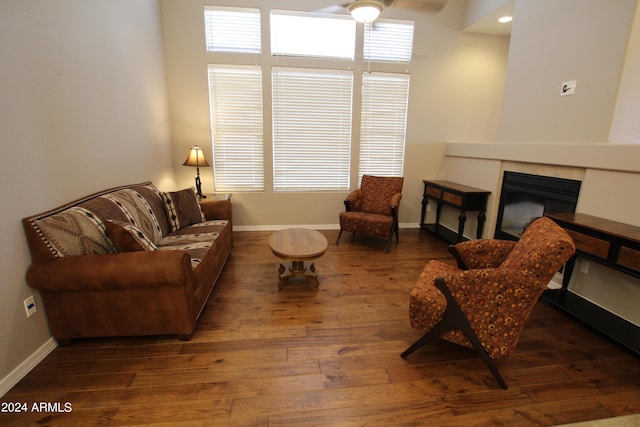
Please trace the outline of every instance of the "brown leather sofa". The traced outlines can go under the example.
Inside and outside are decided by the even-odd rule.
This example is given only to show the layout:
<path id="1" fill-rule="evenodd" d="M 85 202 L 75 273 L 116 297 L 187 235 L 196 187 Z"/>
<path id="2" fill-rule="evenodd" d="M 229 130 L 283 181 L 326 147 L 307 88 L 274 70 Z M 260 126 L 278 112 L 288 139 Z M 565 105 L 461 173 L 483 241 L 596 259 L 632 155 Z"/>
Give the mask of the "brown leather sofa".
<path id="1" fill-rule="evenodd" d="M 188 340 L 232 249 L 232 209 L 230 200 L 197 200 L 194 189 L 166 193 L 160 191 L 149 182 L 108 189 L 69 203 L 55 209 L 22 219 L 32 259 L 26 278 L 29 286 L 39 290 L 43 301 L 51 334 L 61 344 L 69 343 L 72 338 L 114 336 L 175 335 Z"/>

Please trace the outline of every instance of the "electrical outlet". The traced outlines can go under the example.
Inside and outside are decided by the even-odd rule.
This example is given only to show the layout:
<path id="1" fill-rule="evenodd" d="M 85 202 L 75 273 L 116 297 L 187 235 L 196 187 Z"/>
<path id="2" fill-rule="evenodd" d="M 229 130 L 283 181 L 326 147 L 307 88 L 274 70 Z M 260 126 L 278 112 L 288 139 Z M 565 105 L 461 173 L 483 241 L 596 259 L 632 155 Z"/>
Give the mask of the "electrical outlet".
<path id="1" fill-rule="evenodd" d="M 580 264 L 580 272 L 584 274 L 588 274 L 589 272 L 590 263 L 588 261 L 582 260 Z"/>
<path id="2" fill-rule="evenodd" d="M 23 301 L 26 314 L 27 317 L 31 317 L 33 315 L 37 312 L 37 309 L 33 295 L 32 295 L 28 297 Z"/>
<path id="3" fill-rule="evenodd" d="M 427 204 L 426 209 L 427 212 L 430 212 L 431 210 L 431 205 Z"/>

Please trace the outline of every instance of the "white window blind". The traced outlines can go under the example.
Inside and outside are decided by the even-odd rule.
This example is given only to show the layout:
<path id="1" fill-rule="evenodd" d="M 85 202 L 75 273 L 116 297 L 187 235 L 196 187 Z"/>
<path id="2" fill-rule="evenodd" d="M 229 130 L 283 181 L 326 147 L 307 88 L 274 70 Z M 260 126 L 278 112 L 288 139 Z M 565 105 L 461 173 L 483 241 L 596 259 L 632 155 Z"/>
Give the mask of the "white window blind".
<path id="1" fill-rule="evenodd" d="M 271 25 L 271 47 L 272 55 L 304 56 L 311 57 L 336 58 L 353 60 L 355 55 L 356 23 L 350 16 L 314 14 L 309 13 L 282 11 L 271 11 L 270 19 Z"/>
<path id="2" fill-rule="evenodd" d="M 388 20 L 377 20 L 372 23 L 365 24 L 364 37 L 364 60 L 407 62 L 411 62 L 412 52 L 414 23 L 412 21 Z"/>
<path id="3" fill-rule="evenodd" d="M 262 75 L 261 68 L 257 66 L 235 66 L 209 65 L 209 91 L 213 148 L 215 191 L 262 191 L 264 187 L 263 122 L 262 99 Z"/>
<path id="4" fill-rule="evenodd" d="M 272 72 L 273 146 L 274 191 L 310 191 L 349 190 L 349 182 L 353 73 L 348 71 L 317 70 L 282 68 L 274 68 Z"/>
<path id="5" fill-rule="evenodd" d="M 205 24 L 206 46 L 207 52 L 261 53 L 261 46 L 260 10 L 249 8 L 205 6 Z"/>
<path id="6" fill-rule="evenodd" d="M 368 174 L 382 176 L 403 176 L 404 156 L 410 76 L 405 74 L 371 73 L 363 72 L 362 94 L 361 133 L 359 175 Z"/>

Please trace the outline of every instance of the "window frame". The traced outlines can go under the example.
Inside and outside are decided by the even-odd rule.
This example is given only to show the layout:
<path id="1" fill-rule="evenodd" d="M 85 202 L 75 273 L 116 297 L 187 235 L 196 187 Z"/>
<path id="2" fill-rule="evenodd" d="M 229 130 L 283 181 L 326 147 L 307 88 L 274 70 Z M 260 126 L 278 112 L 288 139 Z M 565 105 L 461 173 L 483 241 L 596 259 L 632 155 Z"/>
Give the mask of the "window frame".
<path id="1" fill-rule="evenodd" d="M 208 64 L 210 121 L 213 158 L 214 191 L 226 192 L 231 191 L 264 191 L 265 185 L 263 90 L 264 85 L 262 68 L 258 66 Z M 248 92 L 235 90 L 242 85 Z M 216 75 L 223 76 L 219 82 L 214 81 Z M 218 86 L 222 92 L 217 91 Z"/>
<path id="2" fill-rule="evenodd" d="M 205 40 L 205 51 L 211 53 L 225 53 L 258 54 L 262 52 L 261 10 L 257 8 L 216 6 L 212 6 L 204 5 L 204 12 Z M 215 14 L 217 13 L 226 15 L 224 19 L 215 21 Z M 217 41 L 217 38 L 222 38 L 224 43 Z M 216 34 L 217 29 L 221 30 Z M 216 23 L 220 25 L 217 28 Z"/>
<path id="3" fill-rule="evenodd" d="M 272 71 L 273 161 L 273 192 L 281 192 L 344 191 L 350 188 L 351 146 L 353 123 L 353 99 L 354 75 L 352 71 L 344 70 L 312 69 L 284 67 L 274 67 Z M 301 87 L 308 88 L 305 92 L 289 89 Z M 330 127 L 332 123 L 338 127 Z"/>
<path id="4" fill-rule="evenodd" d="M 403 73 L 362 72 L 361 129 L 360 134 L 358 175 L 360 183 L 363 174 L 383 176 L 404 176 L 404 160 L 406 149 L 406 135 L 411 75 Z"/>
<path id="5" fill-rule="evenodd" d="M 363 55 L 363 60 L 368 61 L 385 62 L 410 63 L 412 59 L 415 23 L 409 20 L 387 19 L 379 19 L 371 23 L 364 24 Z"/>
<path id="6" fill-rule="evenodd" d="M 273 30 L 271 25 L 273 13 L 289 16 L 311 17 L 315 19 L 344 20 L 354 27 L 353 56 L 348 59 L 338 58 L 331 55 L 300 55 L 261 49 L 261 53 L 251 56 L 241 49 L 228 49 L 215 52 L 207 51 L 208 68 L 225 66 L 238 67 L 250 64 L 260 69 L 262 74 L 262 100 L 268 104 L 262 106 L 262 150 L 261 157 L 262 173 L 260 185 L 248 188 L 223 184 L 219 176 L 225 168 L 215 164 L 220 155 L 215 153 L 216 145 L 220 144 L 220 135 L 216 135 L 213 122 L 213 107 L 210 95 L 211 135 L 214 155 L 214 182 L 216 191 L 265 191 L 267 186 L 272 187 L 267 191 L 278 192 L 305 192 L 346 191 L 351 189 L 351 179 L 358 177 L 358 185 L 363 174 L 390 175 L 371 166 L 376 160 L 367 158 L 376 155 L 369 152 L 370 135 L 372 123 L 367 121 L 366 89 L 367 83 L 364 70 L 375 75 L 385 72 L 392 74 L 398 72 L 408 74 L 412 51 L 414 22 L 405 20 L 389 19 L 378 20 L 386 27 L 395 25 L 411 25 L 410 43 L 405 43 L 407 63 L 401 59 L 369 54 L 379 38 L 371 38 L 373 27 L 355 23 L 349 15 L 327 15 L 304 12 L 272 10 L 267 20 L 262 17 L 254 22 L 260 37 L 260 45 L 273 43 L 273 37 L 269 38 Z M 320 180 L 312 179 L 305 185 L 298 176 L 290 184 L 283 181 L 278 148 L 278 123 L 274 78 L 274 69 L 306 69 L 312 72 L 351 73 L 350 114 L 342 121 L 348 124 L 345 130 L 337 132 L 347 136 L 348 149 L 340 149 L 348 153 L 346 162 L 340 164 L 333 174 L 346 177 L 336 185 L 316 185 Z M 407 87 L 407 101 L 404 113 L 404 126 L 400 133 L 402 144 L 398 154 L 398 144 L 390 148 L 391 152 L 380 155 L 386 160 L 389 156 L 399 158 L 394 161 L 400 165 L 397 173 L 402 174 L 404 167 L 404 156 L 406 145 L 406 127 L 409 117 Z M 309 150 L 306 155 L 301 156 L 298 168 L 310 176 L 326 165 L 317 159 L 317 164 L 305 163 L 310 159 L 320 158 Z M 205 6 L 205 14 L 212 9 L 239 11 L 252 11 L 261 14 L 261 9 L 238 7 Z M 260 23 L 265 23 L 270 28 L 262 29 Z M 354 167 L 358 167 L 358 176 L 353 173 Z M 314 114 L 308 114 L 308 119 L 314 119 Z M 271 120 L 271 130 L 267 125 Z M 365 165 L 367 159 L 371 165 Z"/>
<path id="7" fill-rule="evenodd" d="M 324 14 L 278 10 L 270 10 L 270 51 L 272 56 L 288 56 L 293 57 L 334 59 L 351 61 L 355 60 L 357 26 L 355 22 L 350 16 L 333 14 Z M 295 25 L 295 28 L 288 28 L 283 24 L 288 20 L 289 25 Z M 345 55 L 345 48 L 350 43 L 350 53 Z M 319 44 L 314 41 L 323 38 L 323 43 Z M 314 50 L 305 51 L 310 45 Z M 332 41 L 331 36 L 335 37 L 332 43 L 327 43 Z M 301 45 L 296 47 L 293 43 Z M 322 28 L 325 23 L 327 28 Z"/>

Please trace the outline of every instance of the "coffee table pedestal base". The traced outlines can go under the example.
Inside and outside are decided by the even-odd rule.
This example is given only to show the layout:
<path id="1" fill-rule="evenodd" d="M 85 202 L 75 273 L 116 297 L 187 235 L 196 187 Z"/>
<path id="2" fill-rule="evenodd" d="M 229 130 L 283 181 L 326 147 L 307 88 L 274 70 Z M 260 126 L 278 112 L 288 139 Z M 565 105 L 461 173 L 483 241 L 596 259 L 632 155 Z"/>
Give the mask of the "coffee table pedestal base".
<path id="1" fill-rule="evenodd" d="M 319 282 L 317 276 L 314 263 L 309 266 L 310 273 L 306 273 L 306 269 L 303 261 L 292 261 L 292 265 L 287 273 L 285 273 L 287 269 L 283 264 L 280 264 L 279 271 L 279 282 L 278 286 L 280 290 L 293 281 L 303 281 L 309 283 L 315 288 L 319 287 Z"/>
<path id="2" fill-rule="evenodd" d="M 300 228 L 292 228 L 277 231 L 272 234 L 269 239 L 269 246 L 274 255 L 283 260 L 291 261 L 291 266 L 288 272 L 285 266 L 280 263 L 279 270 L 279 282 L 278 287 L 281 289 L 291 282 L 301 282 L 310 284 L 316 289 L 319 285 L 313 262 L 309 267 L 310 273 L 304 265 L 304 261 L 308 262 L 316 259 L 322 256 L 327 250 L 328 243 L 324 235 L 317 231 Z"/>

